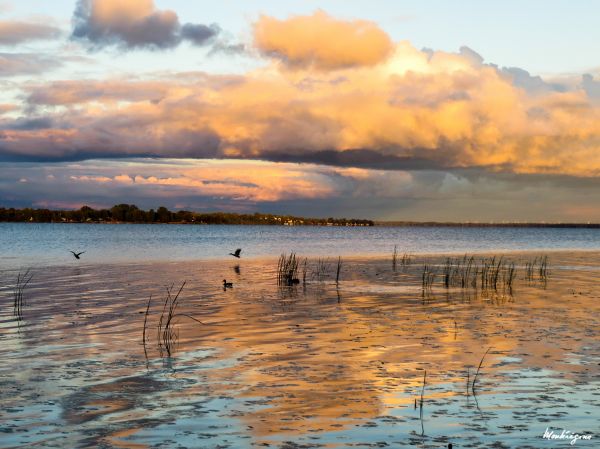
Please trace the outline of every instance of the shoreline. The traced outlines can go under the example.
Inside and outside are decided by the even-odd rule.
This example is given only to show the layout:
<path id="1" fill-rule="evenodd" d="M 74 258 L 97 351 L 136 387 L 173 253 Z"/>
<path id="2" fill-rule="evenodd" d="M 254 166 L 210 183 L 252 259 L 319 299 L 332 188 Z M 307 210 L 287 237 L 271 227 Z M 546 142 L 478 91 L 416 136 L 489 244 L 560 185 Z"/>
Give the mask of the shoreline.
<path id="1" fill-rule="evenodd" d="M 172 225 L 195 226 L 249 226 L 272 227 L 301 227 L 328 228 L 332 227 L 341 228 L 364 228 L 377 227 L 400 228 L 512 228 L 551 229 L 600 229 L 600 223 L 564 223 L 560 222 L 550 223 L 526 222 L 492 222 L 488 223 L 468 222 L 407 221 L 373 221 L 373 225 L 355 224 L 338 224 L 334 223 L 316 224 L 294 224 L 272 223 L 213 223 L 181 222 L 177 221 L 167 222 L 102 221 L 20 221 L 0 220 L 0 224 L 7 223 L 34 224 L 56 224 L 109 225 Z"/>

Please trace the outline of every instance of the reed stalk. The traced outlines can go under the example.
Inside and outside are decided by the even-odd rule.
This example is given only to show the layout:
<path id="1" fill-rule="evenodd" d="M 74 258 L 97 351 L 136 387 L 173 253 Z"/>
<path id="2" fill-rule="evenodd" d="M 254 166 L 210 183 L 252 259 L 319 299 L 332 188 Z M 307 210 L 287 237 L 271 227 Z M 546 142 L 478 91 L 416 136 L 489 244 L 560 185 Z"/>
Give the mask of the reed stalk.
<path id="1" fill-rule="evenodd" d="M 22 309 L 25 304 L 24 292 L 26 288 L 31 280 L 33 275 L 28 268 L 24 274 L 19 270 L 13 292 L 13 314 L 20 319 L 22 316 Z"/>
<path id="2" fill-rule="evenodd" d="M 482 357 L 480 361 L 479 365 L 474 376 L 471 388 L 473 392 L 474 395 L 475 393 L 475 388 L 477 379 L 484 360 L 484 359 L 488 353 L 492 348 L 493 347 L 489 347 Z"/>

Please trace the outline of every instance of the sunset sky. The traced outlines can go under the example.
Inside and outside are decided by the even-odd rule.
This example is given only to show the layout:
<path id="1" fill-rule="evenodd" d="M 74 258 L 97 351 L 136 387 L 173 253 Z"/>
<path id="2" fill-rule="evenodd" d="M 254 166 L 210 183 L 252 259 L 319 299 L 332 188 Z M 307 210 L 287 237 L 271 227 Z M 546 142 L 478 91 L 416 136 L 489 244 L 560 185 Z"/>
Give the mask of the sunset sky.
<path id="1" fill-rule="evenodd" d="M 340 216 L 389 220 L 518 221 L 600 222 L 600 4 L 582 0 L 532 1 L 363 0 L 295 1 L 91 0 L 0 0 L 0 207 L 109 207 L 119 202 L 202 211 L 268 212 L 312 216 Z"/>

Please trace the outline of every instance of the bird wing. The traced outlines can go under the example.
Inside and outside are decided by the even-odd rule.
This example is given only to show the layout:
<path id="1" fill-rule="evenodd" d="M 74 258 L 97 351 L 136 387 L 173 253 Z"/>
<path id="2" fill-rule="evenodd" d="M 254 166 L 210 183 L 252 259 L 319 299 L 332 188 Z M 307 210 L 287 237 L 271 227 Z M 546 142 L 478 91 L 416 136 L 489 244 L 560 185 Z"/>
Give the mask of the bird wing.
<path id="1" fill-rule="evenodd" d="M 74 255 L 76 255 L 76 253 L 74 251 L 70 250 L 68 251 L 70 252 Z"/>
<path id="2" fill-rule="evenodd" d="M 238 256 L 239 256 L 242 250 L 243 249 L 239 248 L 237 250 L 236 248 L 235 255 Z"/>
<path id="3" fill-rule="evenodd" d="M 79 256 L 87 251 L 83 251 L 77 254 Z"/>

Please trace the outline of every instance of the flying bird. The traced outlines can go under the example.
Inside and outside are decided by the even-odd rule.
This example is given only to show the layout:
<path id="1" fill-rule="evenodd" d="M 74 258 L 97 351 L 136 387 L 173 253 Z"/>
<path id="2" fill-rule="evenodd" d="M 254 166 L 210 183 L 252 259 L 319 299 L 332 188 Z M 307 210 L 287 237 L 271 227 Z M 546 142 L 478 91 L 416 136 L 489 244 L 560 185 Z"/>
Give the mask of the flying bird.
<path id="1" fill-rule="evenodd" d="M 223 282 L 223 286 L 225 291 L 227 288 L 231 288 L 233 287 L 233 283 L 231 282 L 227 282 L 224 278 Z"/>
<path id="2" fill-rule="evenodd" d="M 73 251 L 70 251 L 76 259 L 80 259 L 80 256 L 84 253 L 86 252 L 84 251 L 77 253 Z"/>
<path id="3" fill-rule="evenodd" d="M 240 258 L 240 255 L 242 250 L 243 249 L 239 248 L 237 249 L 236 249 L 234 253 L 229 253 L 229 255 L 231 255 L 237 258 Z"/>

